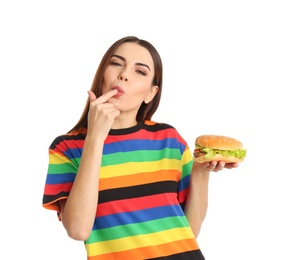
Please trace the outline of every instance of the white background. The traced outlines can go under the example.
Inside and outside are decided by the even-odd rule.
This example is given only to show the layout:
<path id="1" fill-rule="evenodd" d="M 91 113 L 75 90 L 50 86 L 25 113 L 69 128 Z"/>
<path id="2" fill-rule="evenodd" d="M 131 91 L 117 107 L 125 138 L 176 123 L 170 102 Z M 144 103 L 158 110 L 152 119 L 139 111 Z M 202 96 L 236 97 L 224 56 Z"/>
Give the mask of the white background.
<path id="1" fill-rule="evenodd" d="M 0 50 L 1 120 L 1 225 L 1 259 L 62 259 L 86 259 L 83 242 L 71 240 L 56 217 L 56 213 L 42 208 L 42 197 L 48 162 L 47 150 L 51 142 L 57 135 L 67 132 L 77 121 L 82 112 L 95 71 L 104 53 L 113 42 L 122 37 L 132 35 L 148 40 L 157 48 L 163 59 L 164 71 L 163 95 L 160 107 L 153 119 L 174 125 L 193 148 L 195 138 L 201 134 L 220 134 L 232 136 L 242 141 L 247 150 L 247 157 L 239 168 L 211 174 L 208 213 L 198 240 L 207 260 L 282 259 L 281 244 L 282 225 L 281 204 L 281 123 L 282 21 L 280 1 L 241 0 L 233 1 L 159 1 L 155 0 L 129 1 L 35 1 L 1 1 L 0 9 L 1 46 Z"/>

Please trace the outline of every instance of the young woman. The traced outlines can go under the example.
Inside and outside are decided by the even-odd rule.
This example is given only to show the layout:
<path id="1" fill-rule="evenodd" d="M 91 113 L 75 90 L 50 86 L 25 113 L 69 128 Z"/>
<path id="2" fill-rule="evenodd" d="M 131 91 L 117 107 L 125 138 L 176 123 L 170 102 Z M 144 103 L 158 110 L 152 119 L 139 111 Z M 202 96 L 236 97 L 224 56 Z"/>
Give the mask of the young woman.
<path id="1" fill-rule="evenodd" d="M 223 162 L 199 163 L 194 162 L 188 145 L 175 128 L 168 124 L 155 122 L 151 119 L 159 105 L 162 89 L 162 61 L 157 51 L 149 42 L 130 36 L 118 40 L 106 52 L 96 72 L 86 105 L 79 121 L 69 132 L 54 139 L 49 149 L 49 164 L 43 199 L 43 206 L 48 209 L 57 211 L 58 217 L 71 238 L 84 241 L 87 253 L 88 260 L 113 259 L 127 260 L 140 259 L 194 259 L 200 260 L 205 259 L 196 240 L 206 213 L 208 202 L 208 184 L 210 171 L 217 171 L 227 168 L 235 168 L 238 164 L 227 164 Z"/>

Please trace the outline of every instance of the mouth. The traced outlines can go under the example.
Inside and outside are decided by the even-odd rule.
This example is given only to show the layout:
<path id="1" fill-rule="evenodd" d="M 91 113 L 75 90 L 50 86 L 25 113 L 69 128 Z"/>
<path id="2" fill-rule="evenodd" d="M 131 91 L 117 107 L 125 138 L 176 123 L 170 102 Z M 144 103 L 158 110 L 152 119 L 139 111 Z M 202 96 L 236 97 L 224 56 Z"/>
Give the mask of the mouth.
<path id="1" fill-rule="evenodd" d="M 114 86 L 112 89 L 114 90 L 115 89 L 119 92 L 117 94 L 112 97 L 117 98 L 123 95 L 124 94 L 124 90 L 120 87 L 118 86 Z"/>

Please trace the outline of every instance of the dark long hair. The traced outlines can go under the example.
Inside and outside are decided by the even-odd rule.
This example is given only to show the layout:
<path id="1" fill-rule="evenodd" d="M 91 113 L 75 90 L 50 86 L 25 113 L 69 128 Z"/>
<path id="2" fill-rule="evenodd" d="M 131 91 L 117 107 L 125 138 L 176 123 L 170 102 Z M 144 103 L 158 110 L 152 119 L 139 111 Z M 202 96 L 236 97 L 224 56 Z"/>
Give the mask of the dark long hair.
<path id="1" fill-rule="evenodd" d="M 150 120 L 157 109 L 159 105 L 161 97 L 162 87 L 162 82 L 163 72 L 162 61 L 160 56 L 158 52 L 152 44 L 145 40 L 140 39 L 134 36 L 128 36 L 118 40 L 107 50 L 102 59 L 95 74 L 91 88 L 91 91 L 98 97 L 102 95 L 102 85 L 104 73 L 109 63 L 111 58 L 115 52 L 118 47 L 125 42 L 129 42 L 136 43 L 141 46 L 147 49 L 151 55 L 154 63 L 154 68 L 155 74 L 152 82 L 152 86 L 158 86 L 158 91 L 152 101 L 147 104 L 144 101 L 141 105 L 138 111 L 136 118 L 137 122 L 144 120 Z M 68 132 L 72 132 L 81 128 L 87 128 L 88 116 L 89 107 L 90 101 L 88 97 L 85 107 L 81 116 L 79 120 L 73 128 Z"/>

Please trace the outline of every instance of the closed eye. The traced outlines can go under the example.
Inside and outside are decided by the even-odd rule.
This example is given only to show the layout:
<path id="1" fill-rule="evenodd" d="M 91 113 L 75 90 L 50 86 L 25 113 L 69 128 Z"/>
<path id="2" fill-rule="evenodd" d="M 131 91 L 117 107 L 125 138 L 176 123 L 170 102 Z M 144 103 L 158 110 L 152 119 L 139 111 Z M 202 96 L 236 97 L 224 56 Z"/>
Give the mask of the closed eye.
<path id="1" fill-rule="evenodd" d="M 136 70 L 137 73 L 145 76 L 147 75 L 144 71 L 140 70 Z"/>
<path id="2" fill-rule="evenodd" d="M 123 66 L 121 64 L 117 62 L 111 61 L 110 64 L 116 66 Z"/>

